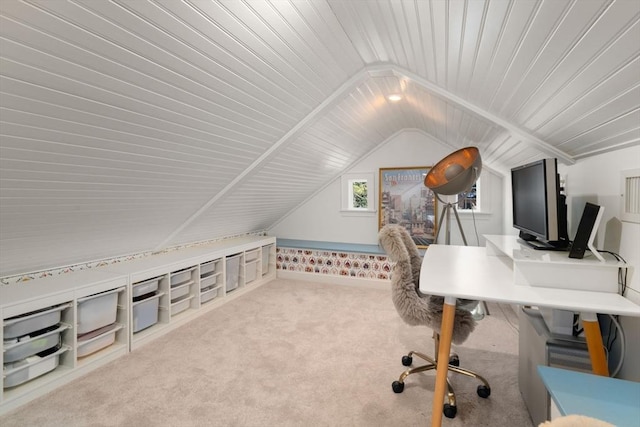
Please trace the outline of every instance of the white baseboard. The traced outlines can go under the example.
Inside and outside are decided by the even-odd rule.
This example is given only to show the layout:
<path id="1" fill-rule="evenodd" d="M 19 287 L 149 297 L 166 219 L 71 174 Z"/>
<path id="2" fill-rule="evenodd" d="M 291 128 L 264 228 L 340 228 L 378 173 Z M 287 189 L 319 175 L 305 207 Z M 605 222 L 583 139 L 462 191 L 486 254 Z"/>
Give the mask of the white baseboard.
<path id="1" fill-rule="evenodd" d="M 277 270 L 277 277 L 283 279 L 287 279 L 307 281 L 313 282 L 363 287 L 379 289 L 390 289 L 390 280 L 385 280 L 366 278 L 360 278 L 356 277 L 331 275 L 312 273 L 300 272 L 285 270 Z"/>

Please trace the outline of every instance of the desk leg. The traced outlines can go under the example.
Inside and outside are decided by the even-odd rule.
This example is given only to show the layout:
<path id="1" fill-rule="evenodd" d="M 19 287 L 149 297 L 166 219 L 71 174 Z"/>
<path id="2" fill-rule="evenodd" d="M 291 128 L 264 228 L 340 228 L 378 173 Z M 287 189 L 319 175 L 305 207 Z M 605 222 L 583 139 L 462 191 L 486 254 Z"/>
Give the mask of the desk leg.
<path id="1" fill-rule="evenodd" d="M 440 427 L 442 423 L 443 409 L 445 393 L 447 386 L 447 379 L 449 358 L 455 314 L 456 298 L 450 297 L 445 297 L 440 334 L 439 350 L 437 357 L 436 379 L 432 411 L 432 427 Z"/>
<path id="2" fill-rule="evenodd" d="M 581 313 L 583 325 L 593 372 L 595 375 L 609 376 L 608 366 L 604 350 L 601 332 L 598 321 L 597 314 L 593 313 Z"/>

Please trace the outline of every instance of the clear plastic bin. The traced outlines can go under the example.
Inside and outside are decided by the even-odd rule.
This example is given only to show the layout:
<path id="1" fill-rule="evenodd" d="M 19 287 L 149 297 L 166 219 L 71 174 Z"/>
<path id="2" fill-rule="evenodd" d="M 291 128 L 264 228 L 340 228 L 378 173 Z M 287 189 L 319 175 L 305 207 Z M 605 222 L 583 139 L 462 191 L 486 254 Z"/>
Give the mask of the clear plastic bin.
<path id="1" fill-rule="evenodd" d="M 137 297 L 154 292 L 158 289 L 161 276 L 156 278 L 150 279 L 145 281 L 136 283 L 132 285 L 132 297 Z"/>
<path id="2" fill-rule="evenodd" d="M 262 274 L 263 276 L 269 273 L 269 260 L 270 250 L 272 246 L 273 245 L 269 245 L 267 246 L 263 246 L 262 249 Z"/>
<path id="3" fill-rule="evenodd" d="M 32 333 L 55 325 L 61 321 L 61 312 L 65 309 L 71 307 L 70 303 L 51 307 L 10 318 L 4 320 L 3 339 L 10 339 L 31 334 Z"/>
<path id="4" fill-rule="evenodd" d="M 3 372 L 4 376 L 3 388 L 8 388 L 17 386 L 47 373 L 55 369 L 59 364 L 59 356 L 70 349 L 67 345 L 60 348 L 54 348 L 14 363 L 5 364 Z"/>
<path id="5" fill-rule="evenodd" d="M 218 294 L 218 292 L 220 288 L 210 288 L 212 289 L 207 289 L 202 291 L 201 296 L 201 303 L 205 303 L 210 301 L 216 298 Z"/>
<path id="6" fill-rule="evenodd" d="M 216 260 L 217 261 L 213 261 L 205 263 L 200 265 L 200 273 L 201 277 L 205 277 L 212 274 L 216 272 L 217 267 L 216 265 L 218 261 Z"/>
<path id="7" fill-rule="evenodd" d="M 77 358 L 85 357 L 105 348 L 113 344 L 116 338 L 116 332 L 122 329 L 124 325 L 114 323 L 78 337 L 77 340 Z"/>
<path id="8" fill-rule="evenodd" d="M 133 319 L 133 333 L 136 333 L 157 323 L 159 314 L 159 298 L 165 293 L 160 293 L 152 295 L 147 298 L 132 303 Z"/>
<path id="9" fill-rule="evenodd" d="M 182 299 L 178 301 L 172 301 L 171 308 L 171 316 L 176 315 L 186 310 L 190 307 L 191 301 L 194 296 L 189 296 L 187 297 Z"/>
<path id="10" fill-rule="evenodd" d="M 257 270 L 258 266 L 257 262 L 252 262 L 254 263 L 247 264 L 245 267 L 245 283 L 248 283 L 247 284 L 252 282 L 256 279 L 257 275 Z"/>
<path id="11" fill-rule="evenodd" d="M 237 288 L 239 283 L 239 276 L 240 258 L 240 254 L 232 256 L 226 258 L 226 291 L 228 292 L 233 290 Z"/>
<path id="12" fill-rule="evenodd" d="M 259 249 L 254 249 L 256 250 L 253 250 L 245 252 L 245 262 L 249 262 L 254 261 L 258 259 Z"/>
<path id="13" fill-rule="evenodd" d="M 16 339 L 14 343 L 9 344 L 5 343 L 3 347 L 4 353 L 3 361 L 6 363 L 14 362 L 31 356 L 54 347 L 60 344 L 61 340 L 60 334 L 71 326 L 64 324 L 58 324 L 53 326 Z"/>
<path id="14" fill-rule="evenodd" d="M 118 294 L 126 288 L 116 289 L 82 298 L 77 300 L 77 328 L 76 332 L 78 335 L 87 333 L 113 323 L 116 321 L 117 312 Z"/>
<path id="15" fill-rule="evenodd" d="M 171 290 L 171 301 L 174 302 L 179 299 L 189 294 L 190 288 L 190 287 L 193 282 L 187 282 L 186 284 L 174 287 Z"/>
<path id="16" fill-rule="evenodd" d="M 216 273 L 206 277 L 201 278 L 200 281 L 200 288 L 202 289 L 211 287 L 216 285 L 217 283 L 218 278 L 220 274 Z"/>
<path id="17" fill-rule="evenodd" d="M 191 275 L 194 268 L 190 268 L 188 269 L 179 271 L 171 274 L 170 285 L 172 287 L 180 285 L 191 280 Z"/>

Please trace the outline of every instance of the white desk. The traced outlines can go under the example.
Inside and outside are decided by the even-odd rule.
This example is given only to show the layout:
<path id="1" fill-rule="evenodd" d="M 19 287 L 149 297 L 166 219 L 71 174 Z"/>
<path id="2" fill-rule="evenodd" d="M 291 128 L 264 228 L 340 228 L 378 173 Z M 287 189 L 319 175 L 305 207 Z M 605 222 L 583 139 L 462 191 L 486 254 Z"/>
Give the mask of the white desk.
<path id="1" fill-rule="evenodd" d="M 618 288 L 608 283 L 601 283 L 606 292 L 595 291 L 599 281 L 610 277 L 616 285 L 617 268 L 625 265 L 617 262 L 595 264 L 589 260 L 573 260 L 568 258 L 566 253 L 557 253 L 553 256 L 538 260 L 534 250 L 518 244 L 515 236 L 487 236 L 487 247 L 431 245 L 426 252 L 422 263 L 420 279 L 420 291 L 427 294 L 445 296 L 445 301 L 439 348 L 432 416 L 432 426 L 441 426 L 448 363 L 455 310 L 456 298 L 462 298 L 555 308 L 581 312 L 585 329 L 594 372 L 606 375 L 606 363 L 596 313 L 604 313 L 640 317 L 640 307 L 611 290 Z M 550 286 L 565 286 L 563 282 L 572 272 L 580 276 L 580 281 L 569 280 L 571 289 Z M 587 265 L 592 274 L 584 275 L 579 271 Z M 575 289 L 581 282 L 590 291 Z M 554 277 L 561 277 L 560 283 L 552 283 Z M 557 268 L 566 273 L 557 276 Z"/>

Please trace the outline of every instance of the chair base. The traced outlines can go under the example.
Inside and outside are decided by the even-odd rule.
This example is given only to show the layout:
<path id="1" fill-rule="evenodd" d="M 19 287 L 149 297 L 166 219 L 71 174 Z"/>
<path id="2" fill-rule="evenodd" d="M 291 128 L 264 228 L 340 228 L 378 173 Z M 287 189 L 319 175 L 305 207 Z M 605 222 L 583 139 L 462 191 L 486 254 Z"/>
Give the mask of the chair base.
<path id="1" fill-rule="evenodd" d="M 405 370 L 400 376 L 398 380 L 392 383 L 392 388 L 395 393 L 401 393 L 404 389 L 404 380 L 410 375 L 417 373 L 433 370 L 435 371 L 437 367 L 437 361 L 436 359 L 416 351 L 411 351 L 401 359 L 404 366 L 411 366 L 414 355 L 427 362 L 427 364 Z M 485 378 L 473 371 L 459 367 L 459 360 L 457 355 L 454 354 L 450 356 L 447 372 L 452 372 L 478 379 L 482 384 L 478 385 L 477 392 L 478 396 L 482 398 L 489 398 L 491 391 L 490 385 Z M 443 412 L 446 418 L 454 418 L 457 412 L 456 398 L 452 385 L 447 377 L 447 383 L 448 391 L 446 397 L 446 401 L 443 407 Z M 439 336 L 434 333 L 434 339 L 436 342 L 436 355 L 439 342 Z"/>

